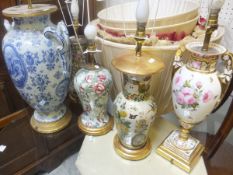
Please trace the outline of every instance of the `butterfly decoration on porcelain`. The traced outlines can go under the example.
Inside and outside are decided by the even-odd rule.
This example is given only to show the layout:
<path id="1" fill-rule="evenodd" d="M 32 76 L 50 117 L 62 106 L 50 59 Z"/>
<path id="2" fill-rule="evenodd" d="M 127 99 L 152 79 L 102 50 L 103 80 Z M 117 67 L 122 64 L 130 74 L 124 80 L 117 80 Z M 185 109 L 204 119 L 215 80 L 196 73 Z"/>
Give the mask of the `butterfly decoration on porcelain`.
<path id="1" fill-rule="evenodd" d="M 145 144 L 148 139 L 148 135 L 149 131 L 151 125 L 154 120 L 157 109 L 157 107 L 152 96 L 149 95 L 150 81 L 150 76 L 136 76 L 124 74 L 124 83 L 123 92 L 119 93 L 114 102 L 113 112 L 114 112 L 115 119 L 118 136 L 122 144 L 126 147 L 132 149 L 136 149 L 140 148 L 145 145 Z"/>

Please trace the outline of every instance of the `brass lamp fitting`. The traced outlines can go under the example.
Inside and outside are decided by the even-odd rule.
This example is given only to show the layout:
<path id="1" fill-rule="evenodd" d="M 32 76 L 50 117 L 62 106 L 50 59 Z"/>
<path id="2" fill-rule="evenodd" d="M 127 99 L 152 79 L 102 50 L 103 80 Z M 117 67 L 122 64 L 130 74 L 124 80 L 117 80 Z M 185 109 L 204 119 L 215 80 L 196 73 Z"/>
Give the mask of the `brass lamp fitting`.
<path id="1" fill-rule="evenodd" d="M 77 19 L 74 19 L 73 22 L 73 26 L 75 31 L 79 30 L 78 29 L 79 23 Z"/>
<path id="2" fill-rule="evenodd" d="M 87 51 L 88 55 L 87 59 L 87 63 L 89 66 L 87 67 L 92 67 L 96 64 L 95 60 L 94 55 L 96 52 L 96 46 L 94 40 L 88 40 L 88 44 Z"/>
<path id="3" fill-rule="evenodd" d="M 94 55 L 97 51 L 95 44 L 95 39 L 97 32 L 96 27 L 93 25 L 89 24 L 85 27 L 84 32 L 86 39 L 87 37 L 88 43 L 88 47 L 86 51 L 84 52 L 88 54 L 87 63 L 87 67 L 92 68 L 96 67 L 95 66 L 95 60 Z"/>
<path id="4" fill-rule="evenodd" d="M 135 37 L 134 37 L 136 41 L 136 46 L 135 50 L 136 52 L 136 56 L 141 56 L 141 51 L 142 45 L 146 38 L 145 31 L 146 23 L 139 23 L 138 21 L 137 25 L 137 29 Z"/>
<path id="5" fill-rule="evenodd" d="M 207 51 L 209 46 L 210 41 L 212 33 L 218 28 L 218 17 L 220 10 L 221 9 L 211 9 L 210 12 L 207 25 L 207 29 L 205 35 L 204 41 L 202 49 L 203 51 Z"/>

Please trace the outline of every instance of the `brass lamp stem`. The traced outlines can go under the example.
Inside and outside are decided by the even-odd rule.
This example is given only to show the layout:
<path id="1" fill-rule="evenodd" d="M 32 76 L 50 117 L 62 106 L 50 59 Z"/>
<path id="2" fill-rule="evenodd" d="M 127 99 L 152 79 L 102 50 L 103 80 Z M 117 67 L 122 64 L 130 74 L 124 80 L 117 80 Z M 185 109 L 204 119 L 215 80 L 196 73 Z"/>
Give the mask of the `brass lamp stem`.
<path id="1" fill-rule="evenodd" d="M 88 54 L 87 64 L 91 66 L 92 68 L 95 64 L 95 61 L 94 54 L 96 50 L 95 42 L 91 40 L 89 40 L 89 42 L 87 50 L 89 51 Z"/>
<path id="2" fill-rule="evenodd" d="M 181 121 L 181 127 L 180 131 L 179 138 L 184 141 L 188 140 L 188 139 L 190 135 L 190 131 L 193 127 L 193 124 L 189 124 Z"/>
<path id="3" fill-rule="evenodd" d="M 135 37 L 136 42 L 136 46 L 135 50 L 136 52 L 136 56 L 140 56 L 139 57 L 141 56 L 141 51 L 142 45 L 145 40 L 145 31 L 146 23 L 137 23 L 137 29 Z"/>
<path id="4" fill-rule="evenodd" d="M 202 49 L 203 51 L 207 51 L 209 46 L 210 41 L 212 33 L 218 28 L 218 17 L 220 10 L 221 9 L 211 9 L 210 12 L 207 25 L 207 29 L 205 35 L 204 41 Z"/>
<path id="5" fill-rule="evenodd" d="M 32 0 L 28 0 L 28 9 L 32 9 Z"/>
<path id="6" fill-rule="evenodd" d="M 78 32 L 77 30 L 78 30 L 79 23 L 77 19 L 74 19 L 73 22 L 73 26 L 75 31 Z"/>
<path id="7" fill-rule="evenodd" d="M 180 133 L 179 138 L 184 141 L 188 140 L 190 133 L 190 129 L 181 128 L 180 131 Z"/>

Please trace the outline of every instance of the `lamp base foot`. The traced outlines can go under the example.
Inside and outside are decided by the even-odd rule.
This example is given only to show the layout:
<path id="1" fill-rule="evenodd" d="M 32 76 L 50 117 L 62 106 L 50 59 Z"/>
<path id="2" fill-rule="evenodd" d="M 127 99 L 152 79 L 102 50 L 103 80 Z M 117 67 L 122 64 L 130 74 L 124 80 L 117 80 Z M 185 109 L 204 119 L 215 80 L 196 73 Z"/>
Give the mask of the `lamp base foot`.
<path id="1" fill-rule="evenodd" d="M 204 151 L 204 147 L 201 143 L 200 145 L 200 141 L 195 138 L 191 136 L 190 137 L 188 140 L 192 144 L 191 147 L 190 145 L 191 149 L 185 149 L 179 148 L 183 146 L 181 144 L 180 147 L 175 145 L 174 143 L 177 143 L 177 140 L 175 142 L 174 139 L 179 139 L 178 138 L 179 132 L 180 131 L 176 130 L 172 132 L 171 133 L 160 145 L 157 149 L 156 151 L 158 154 L 166 159 L 183 170 L 189 173 L 193 168 L 200 158 L 203 151 Z M 186 147 L 187 143 L 183 145 L 186 145 L 183 147 Z M 186 142 L 181 140 L 180 142 Z"/>
<path id="2" fill-rule="evenodd" d="M 142 148 L 138 149 L 131 149 L 127 148 L 121 144 L 119 137 L 116 135 L 115 134 L 114 141 L 114 149 L 118 155 L 125 159 L 130 160 L 140 160 L 145 158 L 150 154 L 151 150 L 151 148 L 150 139 L 148 139 L 146 143 Z"/>

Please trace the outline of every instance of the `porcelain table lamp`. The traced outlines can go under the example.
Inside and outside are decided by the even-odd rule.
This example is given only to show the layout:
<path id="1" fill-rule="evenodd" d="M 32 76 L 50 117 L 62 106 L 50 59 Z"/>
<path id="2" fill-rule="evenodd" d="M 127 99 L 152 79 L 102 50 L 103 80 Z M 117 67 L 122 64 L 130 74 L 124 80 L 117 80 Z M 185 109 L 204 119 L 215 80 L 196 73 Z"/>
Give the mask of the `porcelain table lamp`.
<path id="1" fill-rule="evenodd" d="M 50 20 L 50 14 L 58 9 L 55 5 L 47 4 L 31 4 L 31 1 L 29 0 L 29 4 L 11 7 L 3 10 L 2 12 L 5 16 L 13 18 L 13 23 L 11 24 L 6 20 L 3 22 L 7 31 L 2 43 L 2 48 L 5 61 L 7 68 L 14 85 L 23 99 L 35 110 L 31 120 L 31 125 L 34 130 L 41 133 L 53 133 L 61 130 L 68 125 L 71 119 L 71 113 L 63 103 L 66 97 L 68 90 L 71 69 L 70 50 L 70 45 L 68 31 L 64 23 L 60 21 L 56 27 Z"/>
<path id="2" fill-rule="evenodd" d="M 84 68 L 80 69 L 76 74 L 74 80 L 74 86 L 82 105 L 84 111 L 81 115 L 78 120 L 78 125 L 81 130 L 85 133 L 89 135 L 95 136 L 104 135 L 112 129 L 113 125 L 113 118 L 107 114 L 107 103 L 112 83 L 112 78 L 110 72 L 106 69 L 96 64 L 94 56 L 99 50 L 96 49 L 94 41 L 97 33 L 95 26 L 88 24 L 83 32 L 88 40 L 88 49 L 86 50 L 87 58 L 87 62 Z"/>
<path id="3" fill-rule="evenodd" d="M 137 43 L 136 50 L 136 54 L 133 52 L 119 57 L 112 60 L 112 65 L 118 70 L 123 73 L 123 80 L 124 84 L 123 91 L 119 93 L 114 102 L 113 111 L 117 130 L 117 134 L 114 138 L 114 148 L 117 154 L 124 158 L 130 160 L 139 160 L 144 158 L 149 155 L 151 148 L 150 140 L 148 137 L 149 130 L 152 123 L 156 115 L 157 107 L 152 96 L 151 97 L 149 92 L 150 86 L 150 81 L 153 74 L 158 73 L 162 71 L 164 66 L 163 62 L 157 58 L 154 58 L 153 55 L 148 52 L 142 52 L 141 49 L 143 42 L 145 39 L 145 29 L 149 11 L 149 5 L 147 0 L 146 1 L 140 0 L 137 9 L 136 16 L 138 23 L 135 39 Z"/>
<path id="4" fill-rule="evenodd" d="M 172 94 L 173 106 L 176 114 L 179 119 L 182 129 L 173 131 L 162 143 L 157 150 L 157 153 L 165 158 L 185 171 L 190 172 L 199 159 L 204 149 L 204 147 L 199 140 L 189 135 L 190 130 L 197 124 L 203 121 L 215 108 L 220 102 L 228 86 L 232 76 L 232 54 L 226 52 L 227 50 L 221 45 L 210 43 L 211 34 L 216 29 L 218 24 L 217 22 L 218 16 L 221 6 L 214 0 L 210 12 L 204 43 L 198 42 L 192 42 L 187 44 L 178 50 L 175 58 L 174 65 L 176 69 L 172 82 Z M 221 57 L 224 65 L 224 73 L 217 72 L 217 63 Z M 187 60 L 185 65 L 182 61 L 182 55 Z"/>

